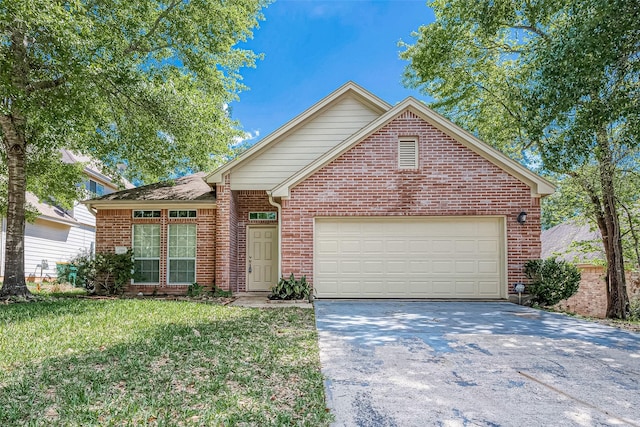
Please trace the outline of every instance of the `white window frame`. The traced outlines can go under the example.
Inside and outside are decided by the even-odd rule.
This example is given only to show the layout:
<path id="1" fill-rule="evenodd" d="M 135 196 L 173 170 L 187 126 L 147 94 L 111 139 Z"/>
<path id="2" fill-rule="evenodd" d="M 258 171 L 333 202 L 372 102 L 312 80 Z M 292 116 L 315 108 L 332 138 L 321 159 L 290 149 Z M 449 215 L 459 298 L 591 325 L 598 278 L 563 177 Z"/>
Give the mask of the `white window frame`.
<path id="1" fill-rule="evenodd" d="M 167 229 L 167 238 L 166 245 L 167 249 L 166 254 L 166 263 L 167 285 L 178 285 L 191 284 L 197 282 L 197 223 L 175 223 L 173 224 L 168 224 Z M 193 249 L 194 249 L 194 257 L 171 257 L 171 227 L 190 226 L 194 227 L 195 237 Z M 179 261 L 182 260 L 193 261 L 194 270 L 193 271 L 193 281 L 187 281 L 171 282 L 171 260 Z"/>
<path id="2" fill-rule="evenodd" d="M 161 211 L 159 210 L 133 210 L 132 213 L 132 217 L 135 219 L 161 218 Z M 142 212 L 141 216 L 136 216 L 137 212 Z"/>
<path id="3" fill-rule="evenodd" d="M 405 170 L 413 170 L 418 169 L 418 139 L 415 137 L 400 137 L 398 140 L 398 169 Z"/>
<path id="4" fill-rule="evenodd" d="M 160 260 L 162 253 L 162 237 L 160 232 L 161 230 L 161 224 L 138 223 L 140 224 L 132 224 L 132 250 L 134 253 L 134 265 L 136 261 L 151 261 L 158 260 L 158 281 L 148 281 L 135 282 L 141 284 L 158 284 L 160 281 Z M 136 231 L 135 231 L 138 226 L 144 227 L 145 226 L 153 226 L 158 228 L 158 257 L 135 257 L 135 241 Z"/>
<path id="5" fill-rule="evenodd" d="M 172 219 L 185 219 L 187 218 L 191 219 L 193 218 L 197 218 L 197 210 L 193 209 L 177 209 L 175 210 L 169 210 L 169 218 Z M 181 216 L 182 213 L 186 214 L 186 216 Z"/>
<path id="6" fill-rule="evenodd" d="M 273 221 L 277 220 L 277 212 L 273 211 L 265 211 L 263 212 L 249 212 L 248 217 L 248 219 L 252 221 L 256 220 L 267 221 Z"/>

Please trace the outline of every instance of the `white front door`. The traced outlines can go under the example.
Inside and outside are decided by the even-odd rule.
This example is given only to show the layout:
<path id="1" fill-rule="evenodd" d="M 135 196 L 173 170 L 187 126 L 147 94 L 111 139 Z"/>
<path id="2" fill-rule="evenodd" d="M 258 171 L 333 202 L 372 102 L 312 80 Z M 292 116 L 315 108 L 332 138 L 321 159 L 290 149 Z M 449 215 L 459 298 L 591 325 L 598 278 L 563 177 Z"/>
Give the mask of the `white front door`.
<path id="1" fill-rule="evenodd" d="M 248 226 L 247 231 L 247 263 L 246 267 L 247 287 L 247 291 L 269 291 L 272 286 L 276 284 L 278 279 L 277 228 L 276 226 Z"/>

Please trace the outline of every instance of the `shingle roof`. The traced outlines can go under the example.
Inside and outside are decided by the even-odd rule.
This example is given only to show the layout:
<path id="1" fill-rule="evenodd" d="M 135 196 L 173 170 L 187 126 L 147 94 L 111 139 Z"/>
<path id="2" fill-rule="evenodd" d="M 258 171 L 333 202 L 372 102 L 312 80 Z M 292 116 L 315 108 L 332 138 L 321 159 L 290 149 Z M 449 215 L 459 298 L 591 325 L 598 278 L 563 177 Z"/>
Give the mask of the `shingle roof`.
<path id="1" fill-rule="evenodd" d="M 541 258 L 546 258 L 554 256 L 558 258 L 566 261 L 582 263 L 591 263 L 594 261 L 604 259 L 604 255 L 603 250 L 586 253 L 581 252 L 574 248 L 570 247 L 573 242 L 595 242 L 595 247 L 602 248 L 600 233 L 591 230 L 588 224 L 580 225 L 573 223 L 564 223 L 555 226 L 547 230 L 543 230 L 541 235 L 542 249 Z"/>
<path id="2" fill-rule="evenodd" d="M 26 195 L 26 201 L 37 210 L 43 219 L 46 219 L 69 224 L 74 225 L 78 224 L 78 221 L 72 216 L 60 207 L 50 205 L 39 200 L 34 194 L 27 192 Z"/>
<path id="3" fill-rule="evenodd" d="M 215 202 L 215 195 L 211 188 L 204 180 L 206 173 L 201 172 L 186 176 L 173 180 L 163 181 L 143 186 L 111 193 L 96 199 L 92 199 L 92 201 L 198 201 L 208 201 Z"/>

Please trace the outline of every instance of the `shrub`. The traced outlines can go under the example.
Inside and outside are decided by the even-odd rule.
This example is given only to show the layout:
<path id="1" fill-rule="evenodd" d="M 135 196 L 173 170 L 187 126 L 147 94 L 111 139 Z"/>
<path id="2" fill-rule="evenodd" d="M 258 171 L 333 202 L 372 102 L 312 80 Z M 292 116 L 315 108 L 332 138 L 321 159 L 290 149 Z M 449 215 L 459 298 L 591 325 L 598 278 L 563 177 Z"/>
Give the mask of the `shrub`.
<path id="1" fill-rule="evenodd" d="M 91 274 L 93 259 L 93 254 L 89 251 L 83 251 L 70 260 L 68 264 L 57 264 L 57 273 L 58 281 L 64 283 L 73 282 L 69 278 L 69 276 L 72 271 L 71 267 L 78 269 L 74 272 L 76 273 L 75 286 L 86 288 Z"/>
<path id="2" fill-rule="evenodd" d="M 94 269 L 93 284 L 95 292 L 99 294 L 115 295 L 122 294 L 126 285 L 129 284 L 134 275 L 134 265 L 133 252 L 130 250 L 123 254 L 105 253 L 97 253 L 93 262 Z"/>
<path id="3" fill-rule="evenodd" d="M 640 321 L 640 296 L 636 296 L 630 299 L 630 308 L 629 319 L 633 321 Z"/>
<path id="4" fill-rule="evenodd" d="M 213 287 L 212 292 L 212 296 L 215 297 L 224 298 L 228 298 L 232 296 L 232 292 L 229 290 L 225 290 L 218 287 L 214 284 Z"/>
<path id="5" fill-rule="evenodd" d="M 277 284 L 272 287 L 269 299 L 279 300 L 308 299 L 310 294 L 309 286 L 306 281 L 306 277 L 302 276 L 299 280 L 295 279 L 293 272 L 287 280 L 283 276 Z"/>
<path id="6" fill-rule="evenodd" d="M 528 290 L 532 297 L 532 302 L 545 306 L 551 306 L 575 294 L 578 289 L 581 276 L 579 270 L 575 266 L 564 261 L 553 258 L 549 258 L 544 260 L 539 259 L 528 261 L 525 265 L 525 274 L 530 280 Z"/>
<path id="7" fill-rule="evenodd" d="M 87 252 L 79 255 L 63 268 L 61 268 L 63 274 L 70 272 L 69 267 L 73 266 L 77 268 L 77 273 L 76 286 L 81 285 L 85 287 L 88 291 L 100 294 L 113 295 L 117 295 L 123 292 L 125 287 L 133 277 L 134 263 L 132 253 L 133 252 L 129 251 L 125 254 L 103 253 L 96 253 L 93 257 Z"/>
<path id="8" fill-rule="evenodd" d="M 196 282 L 188 286 L 187 291 L 187 296 L 192 297 L 196 297 L 200 296 L 204 292 L 204 288 Z"/>

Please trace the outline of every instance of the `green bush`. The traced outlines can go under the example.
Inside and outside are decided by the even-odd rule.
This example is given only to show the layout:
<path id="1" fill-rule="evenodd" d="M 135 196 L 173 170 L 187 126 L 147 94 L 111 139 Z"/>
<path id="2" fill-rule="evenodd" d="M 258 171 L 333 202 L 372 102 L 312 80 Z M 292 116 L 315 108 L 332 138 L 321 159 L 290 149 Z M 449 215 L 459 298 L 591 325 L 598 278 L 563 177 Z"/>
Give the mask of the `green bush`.
<path id="1" fill-rule="evenodd" d="M 89 291 L 99 294 L 114 295 L 118 295 L 122 293 L 125 287 L 133 277 L 134 262 L 132 252 L 128 251 L 126 254 L 103 253 L 96 253 L 94 257 L 89 253 L 82 253 L 75 258 L 68 264 L 60 268 L 60 272 L 67 277 L 72 266 L 77 268 L 76 286 L 83 286 Z"/>
<path id="2" fill-rule="evenodd" d="M 285 300 L 304 299 L 308 299 L 310 294 L 310 289 L 305 276 L 301 276 L 300 280 L 295 279 L 293 272 L 288 279 L 280 278 L 278 284 L 272 287 L 269 298 L 273 300 Z"/>
<path id="3" fill-rule="evenodd" d="M 581 276 L 579 270 L 575 266 L 564 261 L 553 258 L 549 258 L 544 260 L 539 259 L 528 261 L 525 265 L 525 274 L 530 281 L 527 291 L 532 295 L 532 302 L 545 306 L 551 306 L 575 294 L 578 289 Z"/>
<path id="4" fill-rule="evenodd" d="M 218 287 L 214 284 L 213 287 L 211 294 L 214 297 L 224 298 L 228 298 L 232 296 L 232 292 L 229 290 L 225 290 Z"/>
<path id="5" fill-rule="evenodd" d="M 204 288 L 196 282 L 188 286 L 187 291 L 187 296 L 192 297 L 196 297 L 200 296 L 204 292 Z"/>
<path id="6" fill-rule="evenodd" d="M 94 256 L 90 251 L 86 250 L 81 252 L 70 260 L 68 264 L 57 264 L 57 278 L 60 283 L 73 283 L 73 278 L 72 280 L 69 275 L 73 273 L 72 267 L 76 268 L 75 286 L 80 287 L 87 288 L 87 285 L 90 279 L 92 264 Z"/>
<path id="7" fill-rule="evenodd" d="M 630 299 L 630 308 L 629 319 L 633 321 L 640 321 L 640 296 L 636 296 Z"/>
<path id="8" fill-rule="evenodd" d="M 94 271 L 93 281 L 95 292 L 99 294 L 116 295 L 122 294 L 126 285 L 128 285 L 134 276 L 134 265 L 133 252 L 130 250 L 123 254 L 105 253 L 97 253 L 93 261 Z"/>

